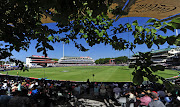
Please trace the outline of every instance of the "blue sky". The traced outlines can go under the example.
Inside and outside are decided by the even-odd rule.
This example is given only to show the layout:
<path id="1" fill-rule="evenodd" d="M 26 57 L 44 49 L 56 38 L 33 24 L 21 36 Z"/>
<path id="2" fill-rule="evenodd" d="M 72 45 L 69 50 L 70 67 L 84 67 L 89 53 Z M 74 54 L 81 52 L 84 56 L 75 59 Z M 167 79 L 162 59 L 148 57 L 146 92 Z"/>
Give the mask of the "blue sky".
<path id="1" fill-rule="evenodd" d="M 65 56 L 87 56 L 91 57 L 96 60 L 97 59 L 102 58 L 117 57 L 122 56 L 126 56 L 128 57 L 133 55 L 133 53 L 128 50 L 118 51 L 114 50 L 110 45 L 98 44 L 92 47 L 89 47 L 87 43 L 83 40 L 78 40 L 78 42 L 82 43 L 85 47 L 89 49 L 90 50 L 86 52 L 82 52 L 75 48 L 73 43 L 71 41 L 69 44 L 65 44 Z M 27 52 L 22 50 L 19 52 L 14 51 L 12 52 L 14 56 L 12 57 L 18 59 L 25 62 L 26 58 L 27 57 L 33 55 L 43 55 L 42 52 L 38 53 L 37 52 L 35 48 L 37 41 L 33 40 L 31 42 L 29 50 Z M 139 20 L 138 21 L 140 25 L 144 25 L 149 18 L 141 17 L 129 17 L 124 18 L 121 18 L 112 25 L 116 26 L 120 24 L 131 23 L 135 20 Z M 48 53 L 48 57 L 52 58 L 56 58 L 58 59 L 62 57 L 63 55 L 63 47 L 62 43 L 53 43 L 55 44 L 50 44 L 54 47 L 54 51 L 50 51 L 50 50 L 46 53 Z M 135 52 L 146 52 L 151 50 L 151 49 L 149 49 L 144 45 L 138 45 L 134 51 Z M 126 38 L 127 39 L 129 34 L 129 40 L 132 41 L 133 39 L 131 32 L 129 33 L 125 33 L 121 34 L 122 38 Z M 47 26 L 53 29 L 57 29 L 56 24 L 54 23 L 48 23 Z M 166 35 L 165 33 L 166 36 L 175 35 L 175 32 L 173 32 L 169 31 Z M 166 44 L 162 45 L 164 46 L 160 46 L 161 49 L 166 48 L 169 46 Z M 152 49 L 154 49 L 157 50 L 157 46 L 153 45 Z M 160 34 L 162 34 L 162 32 L 157 32 Z M 63 36 L 62 34 L 59 36 Z M 108 31 L 109 33 L 111 32 L 109 31 Z M 180 32 L 179 30 L 178 32 Z"/>

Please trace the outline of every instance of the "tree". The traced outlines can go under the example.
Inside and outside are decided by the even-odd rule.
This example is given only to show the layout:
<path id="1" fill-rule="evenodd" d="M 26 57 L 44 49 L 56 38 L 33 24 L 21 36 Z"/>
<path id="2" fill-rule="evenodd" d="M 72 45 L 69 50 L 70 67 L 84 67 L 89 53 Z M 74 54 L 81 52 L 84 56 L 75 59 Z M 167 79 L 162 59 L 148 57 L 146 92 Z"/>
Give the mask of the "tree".
<path id="1" fill-rule="evenodd" d="M 115 58 L 115 60 L 116 64 L 127 63 L 128 59 L 128 57 L 124 56 L 119 57 Z"/>
<path id="2" fill-rule="evenodd" d="M 57 61 L 60 59 L 54 59 L 56 58 L 52 59 L 52 60 Z"/>
<path id="3" fill-rule="evenodd" d="M 109 60 L 112 58 L 104 58 L 104 64 L 109 64 Z"/>
<path id="4" fill-rule="evenodd" d="M 98 59 L 94 62 L 97 64 L 108 64 L 110 59 L 112 58 L 101 58 L 99 59 Z"/>
<path id="5" fill-rule="evenodd" d="M 119 26 L 122 26 L 119 28 L 114 28 L 114 34 L 116 39 L 123 39 L 121 38 L 117 38 L 117 33 L 119 33 L 126 31 L 126 30 L 131 31 L 132 31 L 132 35 L 134 36 L 134 40 L 131 44 L 130 42 L 131 45 L 129 49 L 132 51 L 136 46 L 136 44 L 146 44 L 148 48 L 151 48 L 154 43 L 159 49 L 159 45 L 162 45 L 167 42 L 170 45 L 175 45 L 179 46 L 180 45 L 179 42 L 180 35 L 176 36 L 174 35 L 166 36 L 158 35 L 157 31 L 161 31 L 165 33 L 164 34 L 168 31 L 166 30 L 170 30 L 174 32 L 175 29 L 179 29 L 180 27 L 180 17 L 173 19 L 167 23 L 168 22 L 162 22 L 152 18 L 147 21 L 147 25 L 145 26 L 139 26 L 137 21 L 135 21 L 131 24 L 134 26 L 134 30 L 129 23 L 128 25 L 128 23 L 124 26 L 120 24 Z M 159 65 L 155 66 L 152 66 L 150 65 L 154 63 L 151 60 L 152 54 L 149 52 L 145 53 L 139 53 L 139 57 L 136 61 L 136 62 L 133 67 L 132 65 L 131 67 L 135 69 L 133 73 L 133 82 L 136 84 L 140 84 L 144 81 L 144 77 L 146 77 L 151 81 L 156 82 L 160 80 L 165 84 L 168 89 L 168 91 L 172 91 L 174 86 L 168 81 L 165 79 L 157 75 L 154 75 L 153 73 L 158 71 L 163 71 L 164 69 L 164 67 Z M 129 45 L 125 45 L 123 46 L 129 47 Z"/>
<path id="6" fill-rule="evenodd" d="M 0 59 L 4 59 L 8 57 L 12 56 L 12 51 L 14 50 L 19 52 L 21 50 L 27 50 L 32 40 L 37 40 L 38 42 L 36 45 L 37 52 L 43 52 L 44 55 L 47 56 L 47 51 L 55 49 L 48 43 L 53 42 L 62 42 L 69 43 L 71 40 L 77 48 L 81 51 L 86 51 L 88 50 L 79 43 L 75 41 L 80 38 L 81 39 L 83 38 L 88 41 L 90 46 L 96 45 L 94 41 L 97 43 L 101 43 L 100 38 L 101 37 L 97 38 L 99 33 L 102 36 L 112 23 L 106 15 L 107 13 L 108 7 L 112 2 L 112 0 L 91 0 L 93 1 L 85 0 L 53 0 L 50 2 L 47 0 L 29 0 L 31 1 L 25 0 L 2 0 L 0 3 L 0 15 L 1 13 L 0 22 L 1 23 L 0 30 L 0 41 L 2 41 L 6 44 L 1 43 L 0 54 Z M 55 23 L 56 21 L 59 28 L 58 32 L 46 26 L 41 24 L 41 19 L 44 15 L 50 17 Z M 55 36 L 56 34 L 60 34 L 64 32 L 71 32 L 63 36 Z M 9 59 L 17 63 L 21 63 L 21 61 L 14 59 Z"/>
<path id="7" fill-rule="evenodd" d="M 71 40 L 79 50 L 84 51 L 88 51 L 81 44 L 74 41 L 79 38 L 83 38 L 87 40 L 90 46 L 93 46 L 95 41 L 100 44 L 100 38 L 94 38 L 99 36 L 98 33 L 102 36 L 112 23 L 107 19 L 110 19 L 106 16 L 108 7 L 112 2 L 111 0 L 105 1 L 107 0 L 95 0 L 91 1 L 87 0 L 59 0 L 61 1 L 53 0 L 50 2 L 47 0 L 29 0 L 31 1 L 26 0 L 22 1 L 23 0 L 2 0 L 0 3 L 1 18 L 0 23 L 1 21 L 0 32 L 0 40 L 8 44 L 5 45 L 2 44 L 4 47 L 0 49 L 1 53 L 0 59 L 3 59 L 12 55 L 11 52 L 14 50 L 18 51 L 23 50 L 28 50 L 31 40 L 37 40 L 38 42 L 36 46 L 37 52 L 43 51 L 43 55 L 47 56 L 47 50 L 53 50 L 53 47 L 48 43 L 53 42 L 59 42 L 63 41 L 67 43 Z M 57 22 L 57 26 L 60 27 L 58 31 L 51 29 L 41 23 L 42 14 L 43 14 L 49 17 L 54 21 Z M 65 37 L 57 36 L 53 36 L 56 34 L 60 34 L 63 32 L 67 32 L 70 31 L 70 33 L 65 35 Z"/>
<path id="8" fill-rule="evenodd" d="M 111 27 L 114 20 L 108 18 L 107 13 L 109 11 L 109 7 L 113 1 L 111 0 L 50 0 L 52 1 L 46 0 L 0 0 L 0 15 L 1 13 L 0 22 L 1 23 L 0 30 L 0 40 L 7 44 L 1 44 L 0 51 L 0 59 L 4 59 L 8 57 L 12 56 L 12 51 L 15 50 L 19 52 L 21 50 L 27 50 L 32 40 L 37 40 L 38 42 L 36 45 L 37 53 L 42 51 L 45 56 L 47 56 L 47 51 L 55 49 L 48 43 L 53 42 L 62 42 L 69 43 L 71 40 L 77 48 L 81 51 L 88 51 L 82 44 L 77 42 L 76 40 L 81 39 L 85 39 L 90 47 L 96 44 L 103 43 L 106 45 L 111 45 L 113 49 L 118 50 L 122 50 L 129 49 L 133 51 L 137 44 L 146 44 L 148 48 L 151 48 L 153 44 L 156 44 L 157 46 L 162 45 L 166 42 L 170 45 L 180 45 L 179 35 L 177 36 L 173 35 L 167 36 L 158 35 L 157 31 L 167 32 L 167 29 L 173 31 L 180 28 L 180 18 L 175 18 L 168 22 L 163 22 L 153 19 L 148 20 L 146 26 L 140 26 L 136 20 L 132 24 L 126 23 L 125 25 L 119 24 L 120 25 L 110 30 L 114 33 L 110 35 L 105 31 Z M 41 20 L 43 14 L 49 17 L 56 22 L 59 29 L 56 31 L 52 29 L 47 27 L 46 25 L 42 25 Z M 144 76 L 147 77 L 150 75 L 153 77 L 153 73 L 146 73 L 152 71 L 147 69 L 143 71 L 138 69 L 143 67 L 137 64 L 135 67 L 135 71 L 133 72 L 134 78 L 137 78 L 136 74 L 141 74 L 142 80 Z M 122 38 L 120 34 L 125 32 L 131 32 L 134 37 L 134 41 L 130 43 L 127 39 Z M 122 11 L 123 5 L 114 10 L 115 11 L 111 12 L 115 14 L 120 13 L 121 15 L 126 13 Z M 17 63 L 22 63 L 19 61 L 14 59 L 10 59 Z M 62 33 L 66 33 L 65 36 L 56 36 Z M 141 58 L 149 57 L 147 53 Z M 147 64 L 144 69 L 150 67 Z M 141 83 L 140 79 L 137 83 Z M 138 81 L 134 79 L 132 80 Z"/>
<path id="9" fill-rule="evenodd" d="M 102 58 L 99 59 L 99 64 L 104 64 L 104 59 Z"/>
<path id="10" fill-rule="evenodd" d="M 125 63 L 128 61 L 128 57 L 124 56 L 120 56 L 122 57 L 110 58 L 101 58 L 96 60 L 95 63 L 98 64 L 109 64 L 109 60 L 111 59 L 115 59 L 116 64 Z"/>
<path id="11" fill-rule="evenodd" d="M 0 65 L 6 64 L 5 63 L 5 61 L 0 61 Z"/>

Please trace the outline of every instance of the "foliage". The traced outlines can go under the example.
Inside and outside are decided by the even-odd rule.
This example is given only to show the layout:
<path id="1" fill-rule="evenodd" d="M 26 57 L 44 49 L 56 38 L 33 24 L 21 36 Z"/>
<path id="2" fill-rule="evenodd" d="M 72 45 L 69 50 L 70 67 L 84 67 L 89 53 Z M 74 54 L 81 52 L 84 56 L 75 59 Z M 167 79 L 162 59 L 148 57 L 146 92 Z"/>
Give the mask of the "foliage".
<path id="1" fill-rule="evenodd" d="M 165 67 L 161 65 L 153 65 L 153 61 L 151 61 L 152 55 L 153 54 L 149 52 L 143 53 L 140 52 L 138 56 L 136 57 L 135 62 L 136 63 L 131 64 L 130 68 L 134 68 L 134 70 L 132 74 L 133 76 L 133 83 L 139 85 L 144 81 L 144 77 L 148 78 L 149 81 L 154 82 L 158 82 L 159 80 L 160 79 L 166 87 L 169 92 L 172 92 L 174 87 L 176 86 L 173 85 L 168 81 L 164 78 L 156 74 L 154 74 L 158 71 L 163 71 L 163 72 L 165 71 Z"/>
<path id="2" fill-rule="evenodd" d="M 27 67 L 25 68 L 24 64 L 25 63 L 19 60 L 13 59 L 15 58 L 10 58 L 10 62 L 15 62 L 15 63 L 18 67 L 18 68 L 24 72 L 26 69 L 28 71 Z"/>
<path id="3" fill-rule="evenodd" d="M 120 56 L 122 57 L 117 57 L 115 58 L 115 62 L 116 64 L 127 63 L 128 61 L 128 57 L 126 56 Z"/>
<path id="4" fill-rule="evenodd" d="M 109 60 L 112 58 L 101 58 L 99 59 L 98 59 L 94 62 L 97 64 L 109 64 Z"/>
<path id="5" fill-rule="evenodd" d="M 0 65 L 5 64 L 5 61 L 0 61 Z"/>
<path id="6" fill-rule="evenodd" d="M 57 61 L 60 59 L 53 59 L 51 60 Z"/>
<path id="7" fill-rule="evenodd" d="M 53 46 L 48 43 L 53 42 L 62 42 L 69 43 L 71 40 L 77 48 L 81 51 L 86 51 L 88 50 L 79 43 L 75 41 L 80 38 L 80 39 L 84 38 L 90 46 L 103 42 L 103 37 L 106 33 L 106 29 L 107 29 L 112 25 L 112 21 L 106 15 L 108 11 L 108 7 L 112 2 L 112 0 L 91 0 L 93 1 L 85 0 L 50 0 L 52 1 L 44 0 L 2 0 L 0 3 L 0 15 L 1 13 L 0 22 L 1 23 L 0 30 L 0 41 L 2 41 L 6 44 L 1 44 L 0 51 L 0 59 L 4 59 L 8 57 L 12 56 L 12 51 L 18 51 L 23 50 L 27 51 L 31 42 L 31 40 L 37 40 L 38 42 L 36 45 L 37 52 L 43 52 L 44 55 L 47 56 L 47 50 L 54 50 Z M 44 15 L 50 17 L 53 21 L 57 23 L 58 30 L 56 31 L 52 29 L 47 27 L 46 25 L 42 25 L 41 19 Z M 66 33 L 65 36 L 56 36 L 62 33 Z"/>
<path id="8" fill-rule="evenodd" d="M 37 53 L 42 51 L 45 56 L 47 56 L 47 51 L 55 49 L 48 43 L 53 42 L 58 42 L 65 41 L 65 43 L 69 43 L 70 40 L 74 42 L 75 46 L 82 51 L 88 51 L 81 44 L 74 41 L 80 38 L 84 38 L 89 44 L 91 46 L 95 45 L 94 40 L 97 43 L 103 42 L 103 37 L 106 33 L 106 29 L 108 29 L 112 21 L 106 16 L 108 8 L 112 1 L 111 0 L 105 1 L 107 0 L 95 0 L 91 1 L 87 0 L 59 0 L 61 1 L 54 0 L 50 1 L 46 0 L 17 0 L 2 0 L 0 3 L 1 21 L 0 19 L 1 24 L 0 29 L 0 41 L 5 41 L 6 45 L 0 44 L 3 45 L 0 49 L 1 55 L 0 59 L 3 59 L 12 55 L 11 52 L 14 50 L 19 52 L 21 50 L 28 50 L 31 40 L 37 40 L 38 42 L 36 45 Z M 57 22 L 58 31 L 49 28 L 41 23 L 42 14 L 43 14 L 49 17 L 54 21 Z M 63 36 L 55 36 L 55 34 L 60 34 L 63 32 L 71 32 Z"/>
<path id="9" fill-rule="evenodd" d="M 55 49 L 48 43 L 62 42 L 69 43 L 71 40 L 77 48 L 81 51 L 88 51 L 82 44 L 77 42 L 78 39 L 85 39 L 89 46 L 93 46 L 96 44 L 103 43 L 106 45 L 111 45 L 113 49 L 118 50 L 122 50 L 129 49 L 132 51 L 138 45 L 142 44 L 146 44 L 148 48 L 151 48 L 153 44 L 157 45 L 158 47 L 166 42 L 170 45 L 180 45 L 180 35 L 177 36 L 173 35 L 167 36 L 157 35 L 159 31 L 166 33 L 169 29 L 174 32 L 174 29 L 180 29 L 180 18 L 175 18 L 168 22 L 162 22 L 152 18 L 148 20 L 146 25 L 140 26 L 136 20 L 132 24 L 126 23 L 125 25 L 119 24 L 119 26 L 109 30 L 114 33 L 110 36 L 107 32 L 107 28 L 108 29 L 112 26 L 113 20 L 108 18 L 107 13 L 112 2 L 112 0 L 50 0 L 52 1 L 46 0 L 0 0 L 0 15 L 1 13 L 0 22 L 1 23 L 0 30 L 0 40 L 7 44 L 0 44 L 0 59 L 3 59 L 12 56 L 12 51 L 14 50 L 19 52 L 21 50 L 27 50 L 32 40 L 37 40 L 38 42 L 36 45 L 37 52 L 43 52 L 44 55 L 47 56 L 47 51 Z M 138 64 L 137 62 L 137 68 L 135 68 L 134 77 L 135 82 L 141 83 L 143 78 L 138 76 L 143 76 L 147 73 L 147 76 L 154 76 L 149 73 L 152 69 L 149 68 L 150 65 Z M 51 18 L 53 21 L 57 23 L 58 30 L 56 31 L 46 26 L 41 23 L 42 14 L 43 14 Z M 132 32 L 134 39 L 133 43 L 127 40 L 122 38 L 120 34 L 125 32 Z M 150 62 L 146 60 L 149 59 L 149 54 L 145 54 L 142 58 L 148 62 Z M 11 59 L 18 64 L 22 64 L 20 61 Z M 119 11 L 114 11 L 113 14 L 119 13 Z M 67 33 L 64 35 L 58 35 L 63 33 Z M 122 9 L 122 7 L 118 7 L 117 9 Z M 119 14 L 125 14 L 123 11 Z M 144 74 L 144 72 L 148 72 Z"/>
<path id="10" fill-rule="evenodd" d="M 175 29 L 179 29 L 180 22 L 180 18 L 176 18 L 167 23 L 168 22 L 164 22 L 156 21 L 158 20 L 152 18 L 147 21 L 148 25 L 146 26 L 139 26 L 137 21 L 134 21 L 132 25 L 136 26 L 135 27 L 135 29 L 132 34 L 133 36 L 134 34 L 134 42 L 132 43 L 135 47 L 136 44 L 146 44 L 148 48 L 151 48 L 153 44 L 157 45 L 159 49 L 159 45 L 162 45 L 167 42 L 170 45 L 175 45 L 179 46 L 179 39 L 180 35 L 175 36 L 175 35 L 166 36 L 158 35 L 157 32 L 160 31 L 167 33 L 167 30 L 170 30 L 174 32 Z M 162 80 L 168 90 L 168 91 L 172 92 L 174 87 L 170 82 L 163 78 L 153 73 L 159 71 L 157 70 L 164 71 L 165 68 L 162 66 L 161 65 L 153 66 L 153 62 L 151 60 L 152 54 L 149 52 L 145 52 L 147 53 L 139 53 L 138 57 L 133 65 L 130 65 L 131 68 L 135 68 L 134 72 L 132 73 L 133 75 L 133 82 L 136 84 L 141 84 L 143 81 L 143 77 L 147 77 L 150 81 L 156 82 L 160 80 L 158 79 Z M 130 48 L 131 50 L 133 49 L 131 48 Z"/>
<path id="11" fill-rule="evenodd" d="M 115 59 L 115 63 L 117 64 L 126 63 L 128 61 L 128 57 L 124 56 L 120 56 L 122 57 L 109 58 L 101 58 L 96 60 L 95 63 L 98 64 L 109 64 L 109 60 L 111 59 Z"/>

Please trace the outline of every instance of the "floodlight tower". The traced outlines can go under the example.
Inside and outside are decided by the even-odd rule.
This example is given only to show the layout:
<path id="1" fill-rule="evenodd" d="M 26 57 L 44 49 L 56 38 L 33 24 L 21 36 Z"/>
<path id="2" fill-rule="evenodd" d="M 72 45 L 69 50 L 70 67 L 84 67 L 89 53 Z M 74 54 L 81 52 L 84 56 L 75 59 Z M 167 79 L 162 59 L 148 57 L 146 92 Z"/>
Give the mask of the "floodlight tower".
<path id="1" fill-rule="evenodd" d="M 63 42 L 63 60 L 64 58 L 64 40 Z"/>

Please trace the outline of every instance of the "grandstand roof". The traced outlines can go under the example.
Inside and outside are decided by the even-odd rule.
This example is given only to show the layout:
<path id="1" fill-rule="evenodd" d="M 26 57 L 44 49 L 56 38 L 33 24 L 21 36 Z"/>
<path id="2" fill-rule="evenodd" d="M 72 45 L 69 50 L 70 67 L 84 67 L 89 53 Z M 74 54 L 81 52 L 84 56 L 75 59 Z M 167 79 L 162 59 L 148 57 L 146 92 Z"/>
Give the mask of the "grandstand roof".
<path id="1" fill-rule="evenodd" d="M 161 49 L 153 51 L 150 52 L 153 53 L 158 53 L 166 51 L 169 51 L 174 48 L 164 48 L 166 49 Z"/>
<path id="2" fill-rule="evenodd" d="M 152 54 L 158 53 L 162 52 L 169 51 L 172 49 L 175 49 L 173 48 L 164 48 L 166 49 L 162 49 L 150 51 Z M 136 56 L 137 55 L 138 57 L 139 53 L 137 53 L 134 55 L 132 56 Z"/>
<path id="3" fill-rule="evenodd" d="M 53 59 L 48 57 L 36 55 L 33 55 L 25 58 L 35 58 L 38 59 L 36 58 L 43 59 Z"/>
<path id="4" fill-rule="evenodd" d="M 57 63 L 57 61 L 33 61 L 30 63 Z"/>
<path id="5" fill-rule="evenodd" d="M 64 56 L 64 58 L 92 58 L 88 56 L 85 57 L 81 56 L 80 57 L 76 56 L 75 56 Z M 62 56 L 62 58 L 63 58 L 63 57 Z"/>

